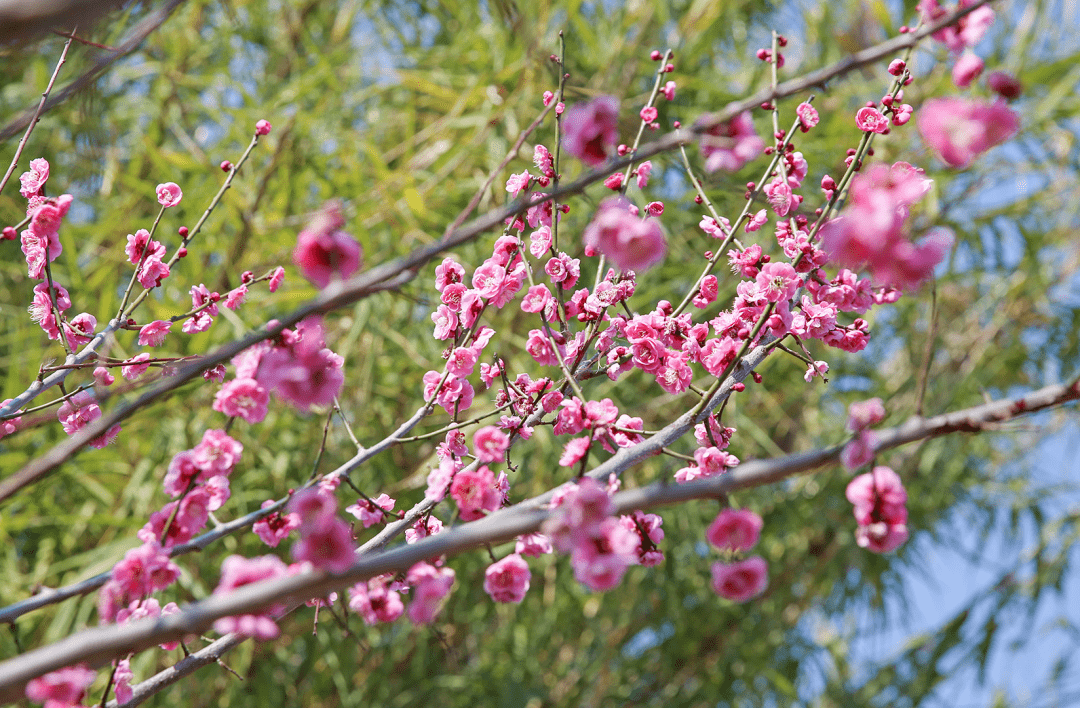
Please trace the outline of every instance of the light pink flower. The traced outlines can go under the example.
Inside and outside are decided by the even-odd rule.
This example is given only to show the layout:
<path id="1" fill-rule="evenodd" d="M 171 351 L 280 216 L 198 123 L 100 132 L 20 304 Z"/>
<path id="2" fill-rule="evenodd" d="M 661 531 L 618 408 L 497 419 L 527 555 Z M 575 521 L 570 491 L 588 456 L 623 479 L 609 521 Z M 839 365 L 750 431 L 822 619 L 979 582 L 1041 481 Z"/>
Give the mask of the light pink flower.
<path id="1" fill-rule="evenodd" d="M 497 602 L 512 603 L 521 603 L 530 586 L 531 573 L 527 564 L 516 552 L 490 565 L 485 572 L 484 590 Z"/>
<path id="2" fill-rule="evenodd" d="M 713 590 L 720 596 L 738 603 L 743 603 L 762 593 L 767 585 L 767 566 L 765 560 L 758 555 L 730 564 L 720 562 L 714 563 L 711 569 Z"/>
<path id="3" fill-rule="evenodd" d="M 749 112 L 744 112 L 729 122 L 712 127 L 701 136 L 701 150 L 705 160 L 705 170 L 711 172 L 719 170 L 734 172 L 742 168 L 746 163 L 762 154 L 766 144 L 757 134 Z"/>
<path id="4" fill-rule="evenodd" d="M 395 505 L 394 499 L 384 493 L 370 501 L 362 498 L 344 510 L 359 519 L 365 528 L 383 522 L 386 516 L 386 512 L 392 511 Z"/>
<path id="5" fill-rule="evenodd" d="M 175 183 L 171 182 L 157 185 L 156 192 L 158 201 L 163 207 L 168 208 L 175 206 L 180 203 L 182 196 L 181 188 Z"/>
<path id="6" fill-rule="evenodd" d="M 982 73 L 984 66 L 984 61 L 973 52 L 969 51 L 965 51 L 957 60 L 954 65 L 952 71 L 952 78 L 955 85 L 962 88 L 966 88 Z"/>
<path id="7" fill-rule="evenodd" d="M 135 677 L 130 667 L 130 663 L 128 659 L 124 659 L 118 663 L 113 675 L 113 689 L 118 703 L 125 703 L 133 698 L 133 692 L 131 686 L 131 682 Z"/>
<path id="8" fill-rule="evenodd" d="M 539 557 L 545 554 L 549 554 L 553 552 L 551 541 L 544 535 L 540 533 L 534 533 L 518 537 L 515 546 L 515 553 L 522 556 Z"/>
<path id="9" fill-rule="evenodd" d="M 475 469 L 464 469 L 457 472 L 450 486 L 450 495 L 457 502 L 462 520 L 471 521 L 484 517 L 486 512 L 497 510 L 502 503 L 502 496 L 495 487 L 495 477 L 492 471 L 484 464 Z"/>
<path id="10" fill-rule="evenodd" d="M 796 109 L 796 114 L 799 120 L 801 132 L 805 133 L 818 124 L 820 119 L 817 111 L 811 103 L 804 102 L 799 104 Z"/>
<path id="11" fill-rule="evenodd" d="M 849 431 L 855 432 L 879 423 L 885 418 L 886 413 L 881 397 L 875 397 L 867 400 L 850 404 L 848 410 L 848 420 L 846 426 Z"/>
<path id="12" fill-rule="evenodd" d="M 594 166 L 602 164 L 609 153 L 613 151 L 618 140 L 618 100 L 611 96 L 600 96 L 587 103 L 574 105 L 567 111 L 562 119 L 564 130 L 563 144 L 566 150 L 589 165 Z"/>
<path id="13" fill-rule="evenodd" d="M 92 315 L 84 312 L 71 319 L 64 329 L 71 347 L 80 347 L 85 345 L 92 339 L 97 322 L 96 318 Z"/>
<path id="14" fill-rule="evenodd" d="M 610 198 L 601 203 L 599 210 L 585 230 L 583 238 L 585 246 L 604 254 L 623 271 L 643 271 L 661 261 L 666 254 L 666 238 L 657 220 L 649 218 L 642 220 L 629 213 L 626 202 L 619 198 Z"/>
<path id="15" fill-rule="evenodd" d="M 21 182 L 20 194 L 28 199 L 35 196 L 39 195 L 50 174 L 50 166 L 47 160 L 43 158 L 37 158 L 30 161 L 29 170 L 20 176 L 20 184 Z"/>
<path id="16" fill-rule="evenodd" d="M 157 320 L 147 324 L 140 328 L 138 339 L 139 346 L 160 346 L 169 332 L 173 322 Z"/>
<path id="17" fill-rule="evenodd" d="M 706 538 L 714 546 L 722 550 L 741 551 L 748 551 L 757 543 L 763 524 L 761 517 L 750 510 L 725 508 L 718 515 L 706 531 Z"/>
<path id="18" fill-rule="evenodd" d="M 124 378 L 128 380 L 135 380 L 145 372 L 149 367 L 149 363 L 142 363 L 150 360 L 150 354 L 144 352 L 123 362 L 121 372 Z"/>
<path id="19" fill-rule="evenodd" d="M 284 279 L 285 272 L 283 267 L 278 266 L 272 273 L 268 283 L 268 290 L 272 293 L 276 292 L 282 283 Z"/>
<path id="20" fill-rule="evenodd" d="M 288 572 L 286 565 L 279 557 L 267 555 L 249 559 L 238 555 L 231 555 L 223 562 L 221 579 L 213 594 L 227 594 L 245 585 L 287 576 Z M 218 619 L 214 624 L 214 629 L 222 634 L 235 632 L 263 640 L 276 638 L 280 631 L 272 617 L 280 613 L 284 608 L 277 606 L 266 609 L 263 614 L 253 614 L 234 616 Z"/>
<path id="21" fill-rule="evenodd" d="M 416 624 L 430 624 L 437 615 L 443 598 L 448 594 L 454 582 L 455 572 L 447 567 L 437 568 L 425 562 L 421 562 L 413 566 L 407 573 L 407 581 L 413 588 L 412 595 L 413 599 L 408 608 L 408 614 L 411 621 Z"/>
<path id="22" fill-rule="evenodd" d="M 923 138 L 943 161 L 951 167 L 965 168 L 979 155 L 1009 139 L 1019 130 L 1019 116 L 1007 107 L 1001 98 L 992 104 L 974 100 L 948 97 L 929 100 L 923 107 L 916 121 L 918 129 Z"/>
<path id="23" fill-rule="evenodd" d="M 906 523 L 907 518 L 906 502 L 907 495 L 900 478 L 891 468 L 884 466 L 875 466 L 871 472 L 855 477 L 846 488 L 846 497 L 854 506 L 854 514 L 857 522 L 864 526 L 878 521 L 894 525 Z"/>

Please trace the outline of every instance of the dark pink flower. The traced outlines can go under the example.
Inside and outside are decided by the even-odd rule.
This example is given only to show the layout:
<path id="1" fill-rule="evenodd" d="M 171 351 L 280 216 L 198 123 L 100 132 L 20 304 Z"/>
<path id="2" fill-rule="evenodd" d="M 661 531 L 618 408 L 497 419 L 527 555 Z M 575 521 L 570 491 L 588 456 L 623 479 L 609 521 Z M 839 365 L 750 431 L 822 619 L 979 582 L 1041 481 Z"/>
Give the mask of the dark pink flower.
<path id="1" fill-rule="evenodd" d="M 285 272 L 283 267 L 278 266 L 272 273 L 268 283 L 269 292 L 273 293 L 277 291 L 284 279 Z"/>
<path id="2" fill-rule="evenodd" d="M 181 188 L 175 183 L 171 182 L 157 185 L 156 192 L 158 201 L 163 207 L 168 208 L 175 206 L 180 203 L 182 196 Z"/>
<path id="3" fill-rule="evenodd" d="M 990 89 L 1007 100 L 1012 100 L 1018 98 L 1022 93 L 1022 85 L 1016 77 L 1004 71 L 993 71 L 987 77 L 987 83 Z"/>
<path id="4" fill-rule="evenodd" d="M 939 98 L 928 101 L 921 110 L 916 122 L 921 136 L 945 163 L 955 168 L 965 168 L 979 155 L 1009 139 L 1019 130 L 1019 116 L 1007 107 L 1001 98 L 992 104 L 974 100 L 955 98 Z"/>
<path id="5" fill-rule="evenodd" d="M 300 516 L 295 513 L 282 514 L 275 512 L 256 522 L 253 526 L 253 530 L 263 542 L 272 548 L 277 547 L 289 534 L 293 530 L 300 527 Z M 266 500 L 260 507 L 264 509 L 275 504 L 274 500 Z"/>
<path id="6" fill-rule="evenodd" d="M 474 447 L 477 458 L 481 463 L 496 462 L 501 459 L 509 444 L 509 436 L 496 426 L 486 426 L 476 431 L 474 435 Z"/>
<path id="7" fill-rule="evenodd" d="M 819 120 L 819 116 L 817 111 L 811 103 L 804 102 L 799 104 L 796 109 L 796 114 L 799 120 L 801 132 L 805 133 L 818 124 Z"/>
<path id="8" fill-rule="evenodd" d="M 333 201 L 324 205 L 322 212 L 299 234 L 296 248 L 293 253 L 293 260 L 300 268 L 303 275 L 319 288 L 324 288 L 334 279 L 347 279 L 361 267 L 363 260 L 363 251 L 357 240 L 340 228 L 344 225 L 340 203 Z"/>
<path id="9" fill-rule="evenodd" d="M 457 472 L 450 486 L 450 495 L 457 502 L 462 520 L 469 521 L 481 518 L 490 512 L 498 509 L 502 501 L 502 496 L 495 487 L 495 477 L 492 471 L 484 464 L 475 469 L 464 469 Z"/>
<path id="10" fill-rule="evenodd" d="M 262 120 L 257 121 L 255 127 L 255 131 L 256 135 L 261 136 L 267 135 L 271 132 L 272 126 L 270 122 L 264 119 L 260 119 Z"/>
<path id="11" fill-rule="evenodd" d="M 490 565 L 485 572 L 484 590 L 497 602 L 518 603 L 522 601 L 530 586 L 531 573 L 527 564 L 516 552 Z"/>
<path id="12" fill-rule="evenodd" d="M 563 118 L 564 134 L 563 145 L 570 153 L 590 165 L 595 166 L 603 163 L 618 141 L 618 100 L 611 96 L 600 96 L 587 103 L 574 105 L 565 114 Z"/>
<path id="13" fill-rule="evenodd" d="M 394 499 L 384 493 L 370 501 L 362 498 L 344 510 L 359 519 L 365 528 L 383 522 L 386 517 L 386 512 L 392 511 L 395 504 Z"/>
<path id="14" fill-rule="evenodd" d="M 603 201 L 597 213 L 585 230 L 583 238 L 585 246 L 605 255 L 623 271 L 643 271 L 662 260 L 666 254 L 666 238 L 657 220 L 651 218 L 643 220 L 629 213 L 626 202 L 618 197 Z"/>
<path id="15" fill-rule="evenodd" d="M 242 417 L 249 423 L 258 423 L 264 419 L 268 410 L 269 392 L 254 379 L 246 378 L 235 379 L 224 385 L 216 395 L 212 406 L 214 410 L 224 413 L 225 415 Z"/>
<path id="16" fill-rule="evenodd" d="M 430 624 L 438 614 L 442 600 L 449 592 L 454 582 L 455 572 L 447 567 L 437 568 L 424 561 L 413 566 L 407 573 L 407 581 L 412 587 L 412 601 L 408 608 L 408 613 L 411 621 L 416 624 Z"/>
<path id="17" fill-rule="evenodd" d="M 767 585 L 767 566 L 765 560 L 757 555 L 731 564 L 720 562 L 715 563 L 711 569 L 713 590 L 720 596 L 738 603 L 743 603 L 762 593 Z"/>
<path id="18" fill-rule="evenodd" d="M 335 517 L 328 526 L 307 531 L 301 526 L 301 539 L 293 546 L 292 553 L 295 560 L 309 562 L 315 567 L 338 573 L 346 571 L 353 563 L 355 549 L 350 525 Z"/>
<path id="19" fill-rule="evenodd" d="M 889 120 L 881 113 L 877 109 L 870 107 L 863 107 L 856 113 L 856 124 L 859 129 L 865 132 L 879 133 L 879 134 L 888 132 L 889 128 Z"/>
<path id="20" fill-rule="evenodd" d="M 150 354 L 144 352 L 130 359 L 124 361 L 121 370 L 123 377 L 128 380 L 135 380 L 145 372 L 149 367 L 149 363 L 143 363 L 150 359 Z"/>

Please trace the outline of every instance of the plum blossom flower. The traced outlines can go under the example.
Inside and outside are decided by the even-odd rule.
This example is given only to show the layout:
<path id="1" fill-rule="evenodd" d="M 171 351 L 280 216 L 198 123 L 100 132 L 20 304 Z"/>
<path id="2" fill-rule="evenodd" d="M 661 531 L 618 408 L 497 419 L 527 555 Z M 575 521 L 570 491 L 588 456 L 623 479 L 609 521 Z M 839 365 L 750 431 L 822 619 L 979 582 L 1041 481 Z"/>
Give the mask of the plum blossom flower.
<path id="1" fill-rule="evenodd" d="M 512 603 L 521 603 L 530 586 L 531 573 L 527 564 L 520 555 L 514 553 L 490 565 L 485 572 L 484 590 L 497 602 Z"/>
<path id="2" fill-rule="evenodd" d="M 709 527 L 706 533 L 707 540 L 714 546 L 721 550 L 740 551 L 750 550 L 758 541 L 763 523 L 761 517 L 749 510 L 725 508 L 718 515 Z"/>
<path id="3" fill-rule="evenodd" d="M 228 416 L 241 417 L 249 423 L 257 423 L 262 421 L 268 412 L 269 392 L 254 379 L 250 378 L 239 378 L 231 381 L 223 386 L 214 397 L 213 410 L 221 412 Z"/>
<path id="4" fill-rule="evenodd" d="M 37 158 L 30 161 L 29 170 L 20 176 L 20 184 L 21 182 L 20 194 L 28 199 L 40 194 L 42 189 L 50 174 L 50 166 L 47 160 L 43 158 Z"/>
<path id="5" fill-rule="evenodd" d="M 372 500 L 361 499 L 344 510 L 359 519 L 365 528 L 383 522 L 386 516 L 386 512 L 392 511 L 396 501 L 384 493 Z"/>
<path id="6" fill-rule="evenodd" d="M 349 588 L 349 608 L 361 615 L 365 623 L 370 626 L 380 623 L 389 623 L 395 621 L 403 614 L 405 609 L 399 593 L 395 590 L 389 589 L 387 577 L 380 577 L 358 583 Z"/>
<path id="7" fill-rule="evenodd" d="M 738 603 L 744 603 L 763 592 L 767 585 L 767 565 L 764 559 L 759 556 L 754 556 L 731 564 L 720 562 L 714 563 L 711 569 L 713 590 L 720 596 Z"/>
<path id="8" fill-rule="evenodd" d="M 80 664 L 73 666 L 69 666 L 30 680 L 26 685 L 25 696 L 32 701 L 45 704 L 47 708 L 63 708 L 67 706 L 75 706 L 81 702 L 87 690 L 96 677 L 96 673 L 85 664 Z"/>
<path id="9" fill-rule="evenodd" d="M 301 522 L 298 514 L 294 513 L 282 514 L 275 512 L 254 523 L 253 531 L 265 543 L 272 548 L 277 547 L 288 534 L 299 527 Z M 263 510 L 275 504 L 275 500 L 265 500 L 261 506 Z"/>
<path id="10" fill-rule="evenodd" d="M 222 575 L 214 594 L 227 594 L 244 585 L 287 576 L 288 572 L 286 565 L 279 557 L 267 555 L 249 559 L 238 555 L 231 555 L 222 563 Z M 214 629 L 222 634 L 234 632 L 262 640 L 277 638 L 280 631 L 272 617 L 280 613 L 284 608 L 275 605 L 262 613 L 225 617 L 214 622 Z"/>
<path id="11" fill-rule="evenodd" d="M 85 391 L 80 391 L 63 403 L 58 410 L 57 416 L 65 432 L 69 435 L 73 435 L 87 425 L 101 417 L 101 409 L 91 394 Z M 89 445 L 97 449 L 101 449 L 115 440 L 121 429 L 119 424 L 115 424 L 100 436 L 90 441 Z"/>
<path id="12" fill-rule="evenodd" d="M 259 136 L 263 136 L 267 135 L 271 132 L 272 126 L 270 122 L 264 119 L 260 119 L 262 120 L 257 121 L 255 127 L 255 134 Z"/>
<path id="13" fill-rule="evenodd" d="M 407 582 L 413 587 L 412 600 L 407 610 L 410 620 L 415 624 L 430 624 L 437 615 L 440 608 L 442 599 L 448 594 L 454 582 L 455 572 L 447 567 L 437 568 L 426 562 L 422 562 L 413 566 L 407 573 Z"/>
<path id="14" fill-rule="evenodd" d="M 966 88 L 982 73 L 984 66 L 984 61 L 973 52 L 969 51 L 965 51 L 957 60 L 952 69 L 952 78 L 955 85 L 961 88 Z"/>
<path id="15" fill-rule="evenodd" d="M 598 97 L 587 103 L 572 105 L 563 118 L 564 134 L 563 143 L 568 152 L 589 165 L 594 166 L 601 165 L 613 150 L 618 139 L 618 102 L 616 98 L 607 95 Z"/>
<path id="16" fill-rule="evenodd" d="M 765 143 L 757 134 L 749 112 L 743 112 L 729 122 L 716 125 L 705 131 L 701 138 L 701 150 L 704 157 L 706 171 L 713 172 L 719 169 L 729 172 L 739 171 L 747 162 L 756 158 L 764 151 Z"/>
<path id="17" fill-rule="evenodd" d="M 881 113 L 877 109 L 870 107 L 863 107 L 856 113 L 856 124 L 859 129 L 865 132 L 879 133 L 879 134 L 888 132 L 889 128 L 889 120 Z"/>
<path id="18" fill-rule="evenodd" d="M 300 232 L 293 254 L 293 260 L 300 268 L 303 275 L 319 288 L 324 288 L 334 279 L 347 279 L 361 267 L 363 260 L 363 251 L 358 241 L 343 230 L 344 222 L 340 202 L 332 201 L 324 205 L 322 210 L 305 229 Z"/>
<path id="19" fill-rule="evenodd" d="M 846 496 L 854 507 L 854 514 L 859 527 L 856 533 L 857 544 L 874 552 L 887 553 L 902 545 L 908 538 L 906 501 L 908 496 L 900 478 L 891 468 L 884 466 L 875 466 L 872 471 L 854 478 L 846 488 Z"/>
<path id="20" fill-rule="evenodd" d="M 663 230 L 655 219 L 639 219 L 628 212 L 626 200 L 618 198 L 610 198 L 602 202 L 596 215 L 585 230 L 583 238 L 586 247 L 604 254 L 622 270 L 639 272 L 647 269 L 662 260 L 666 254 L 667 245 Z"/>
<path id="21" fill-rule="evenodd" d="M 176 183 L 169 182 L 157 185 L 156 192 L 158 202 L 165 208 L 169 208 L 175 206 L 180 203 L 183 195 L 180 187 Z"/>
<path id="22" fill-rule="evenodd" d="M 139 331 L 138 342 L 139 346 L 160 346 L 169 332 L 173 322 L 157 320 L 143 326 Z"/>
<path id="23" fill-rule="evenodd" d="M 1019 130 L 1019 116 L 1007 107 L 1001 98 L 991 104 L 976 100 L 951 97 L 933 99 L 925 103 L 916 120 L 917 127 L 924 140 L 945 163 L 954 168 L 965 168 L 979 155 L 1011 138 Z"/>

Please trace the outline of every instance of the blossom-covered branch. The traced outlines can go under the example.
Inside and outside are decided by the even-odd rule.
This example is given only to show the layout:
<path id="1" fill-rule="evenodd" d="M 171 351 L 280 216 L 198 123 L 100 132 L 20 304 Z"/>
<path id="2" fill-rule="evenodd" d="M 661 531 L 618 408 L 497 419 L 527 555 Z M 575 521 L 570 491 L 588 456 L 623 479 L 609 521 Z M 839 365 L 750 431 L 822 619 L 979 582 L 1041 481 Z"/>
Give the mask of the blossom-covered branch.
<path id="1" fill-rule="evenodd" d="M 15 700 L 28 680 L 53 670 L 82 662 L 97 666 L 127 653 L 203 632 L 219 618 L 253 612 L 271 604 L 297 602 L 324 596 L 343 587 L 385 573 L 398 572 L 433 556 L 454 555 L 479 547 L 501 543 L 538 530 L 551 513 L 543 508 L 519 505 L 406 546 L 359 557 L 349 570 L 336 574 L 321 571 L 245 586 L 229 594 L 216 595 L 184 608 L 178 615 L 86 630 L 51 645 L 34 650 L 0 664 L 0 700 Z M 611 498 L 617 512 L 648 509 L 696 499 L 716 498 L 735 491 L 758 487 L 838 462 L 842 447 L 837 446 L 773 459 L 748 461 L 726 474 L 676 485 L 662 483 L 618 493 Z M 912 442 L 958 432 L 978 432 L 1012 419 L 1080 400 L 1080 381 L 1047 387 L 1023 395 L 927 418 L 913 418 L 897 427 L 877 431 L 877 452 Z M 624 470 L 640 458 L 631 453 L 620 461 Z"/>

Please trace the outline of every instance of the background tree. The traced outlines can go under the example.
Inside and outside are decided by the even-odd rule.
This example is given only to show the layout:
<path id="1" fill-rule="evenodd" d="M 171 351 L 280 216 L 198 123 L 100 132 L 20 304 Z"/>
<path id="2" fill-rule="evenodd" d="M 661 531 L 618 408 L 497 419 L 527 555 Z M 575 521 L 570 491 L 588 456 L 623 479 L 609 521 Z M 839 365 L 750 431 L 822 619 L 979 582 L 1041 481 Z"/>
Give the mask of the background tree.
<path id="1" fill-rule="evenodd" d="M 540 95 L 559 81 L 549 56 L 566 35 L 567 103 L 613 92 L 626 106 L 640 106 L 652 87 L 650 49 L 672 46 L 677 60 L 678 99 L 661 107 L 661 123 L 685 122 L 768 84 L 768 66 L 752 58 L 774 29 L 790 39 L 783 78 L 826 65 L 890 36 L 915 17 L 914 4 L 850 2 L 805 6 L 749 3 L 493 3 L 472 7 L 426 2 L 213 3 L 188 0 L 135 49 L 41 119 L 24 158 L 47 156 L 56 178 L 76 199 L 56 277 L 99 299 L 75 307 L 116 311 L 124 236 L 154 220 L 153 186 L 169 180 L 185 187 L 177 224 L 194 222 L 220 185 L 217 164 L 241 153 L 256 119 L 269 118 L 276 128 L 244 168 L 176 279 L 143 306 L 156 316 L 173 315 L 189 281 L 223 292 L 239 283 L 240 272 L 290 264 L 297 231 L 325 200 L 338 197 L 371 265 L 437 241 L 542 108 Z M 1061 413 L 995 434 L 936 439 L 885 454 L 907 483 L 912 540 L 895 555 L 875 556 L 855 547 L 846 475 L 839 467 L 736 495 L 735 503 L 762 513 L 771 580 L 766 595 L 745 606 L 718 600 L 710 588 L 703 532 L 717 504 L 696 501 L 665 511 L 665 565 L 632 569 L 618 589 L 592 594 L 570 579 L 564 558 L 545 557 L 533 565 L 533 588 L 521 606 L 492 606 L 478 581 L 490 559 L 478 552 L 453 560 L 460 581 L 436 628 L 333 626 L 324 614 L 314 635 L 311 612 L 290 615 L 277 642 L 242 645 L 223 660 L 245 680 L 211 667 L 167 690 L 155 700 L 201 705 L 383 703 L 582 705 L 934 704 L 943 681 L 966 666 L 982 669 L 1008 630 L 1068 583 L 1076 516 L 1054 502 L 1076 489 L 1047 488 L 1028 474 L 1035 442 L 1062 422 Z M 953 228 L 958 240 L 934 285 L 876 313 L 872 346 L 858 356 L 832 356 L 829 386 L 804 384 L 802 363 L 774 356 L 759 370 L 765 382 L 732 400 L 725 415 L 740 432 L 732 449 L 745 461 L 842 443 L 845 405 L 875 394 L 886 400 L 892 424 L 916 412 L 938 413 L 1067 379 L 1077 363 L 1076 48 L 1062 2 L 995 3 L 999 21 L 978 48 L 988 67 L 1011 70 L 1024 85 L 1021 135 L 964 171 L 944 170 L 909 127 L 875 143 L 875 161 L 914 161 L 936 180 L 932 202 L 916 218 Z M 108 570 L 136 542 L 135 533 L 162 504 L 161 478 L 174 452 L 193 446 L 206 428 L 220 426 L 210 386 L 188 385 L 125 422 L 122 436 L 105 451 L 84 453 L 33 488 L 8 499 L 1 520 L 4 604 Z M 328 339 L 346 360 L 347 384 L 339 403 L 361 441 L 380 439 L 416 410 L 423 373 L 439 361 L 442 345 L 429 337 L 432 267 L 399 289 L 366 299 L 327 318 Z M 861 631 L 903 613 L 906 575 L 917 572 L 935 544 L 953 545 L 960 525 L 987 535 L 1000 527 L 1038 530 L 1033 544 L 1019 545 L 971 607 L 892 661 L 874 667 L 852 662 L 851 643 Z M 242 428 L 247 457 L 227 510 L 243 513 L 299 484 L 311 473 L 327 419 L 278 406 L 261 425 Z M 700 209 L 675 153 L 654 158 L 653 180 L 670 236 L 668 259 L 640 282 L 644 300 L 688 289 L 698 274 Z M 883 91 L 886 61 L 845 76 L 814 92 L 822 122 L 802 149 L 815 179 L 841 169 L 858 105 Z M 0 323 L 5 399 L 34 380 L 46 339 L 23 310 L 33 291 L 20 253 L 9 244 L 0 254 L 5 301 Z M 178 356 L 205 352 L 316 294 L 292 269 L 276 297 L 259 292 L 208 333 L 171 340 Z M 6 51 L 0 114 L 13 117 L 37 102 L 65 40 L 55 37 Z M 410 499 L 421 496 L 435 444 L 396 445 L 353 475 L 359 488 Z M 92 595 L 26 615 L 0 637 L 4 657 L 58 639 L 96 620 Z M 0 469 L 14 470 L 65 437 L 45 411 L 0 444 Z M 643 377 L 606 394 L 655 429 L 671 419 L 673 401 Z M 953 93 L 946 49 L 927 43 L 914 57 L 915 97 Z M 130 3 L 78 34 L 108 48 L 122 45 L 152 9 Z M 529 496 L 558 484 L 561 441 L 534 440 L 527 459 L 534 474 L 514 491 Z M 203 599 L 216 585 L 222 553 L 186 556 L 180 600 Z M 739 212 L 745 182 L 764 162 L 735 175 L 711 175 L 705 187 L 722 215 Z M 354 454 L 339 419 L 317 464 L 328 471 Z M 108 49 L 75 43 L 61 83 L 93 68 Z M 677 461 L 659 457 L 626 475 L 631 488 L 672 475 Z M 602 190 L 594 187 L 559 227 L 580 235 Z M 509 201 L 502 185 L 515 162 L 482 194 L 478 214 Z M 221 550 L 251 556 L 265 551 L 252 533 L 223 540 Z M 176 661 L 153 650 L 132 661 L 140 679 Z M 453 249 L 462 262 L 476 265 L 491 251 L 484 239 Z M 0 196 L 3 219 L 20 219 L 24 206 L 10 185 Z M 1063 696 L 1077 687 L 1068 655 L 1052 677 Z M 534 142 L 555 143 L 549 119 L 518 154 L 528 164 Z M 530 364 L 517 347 L 500 353 L 513 366 Z M 623 141 L 636 130 L 637 118 L 624 109 Z M 508 328 L 521 313 L 509 307 L 495 322 Z M 566 159 L 562 174 L 573 179 L 580 165 Z"/>

